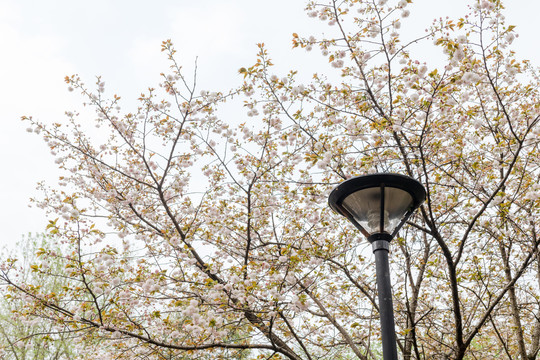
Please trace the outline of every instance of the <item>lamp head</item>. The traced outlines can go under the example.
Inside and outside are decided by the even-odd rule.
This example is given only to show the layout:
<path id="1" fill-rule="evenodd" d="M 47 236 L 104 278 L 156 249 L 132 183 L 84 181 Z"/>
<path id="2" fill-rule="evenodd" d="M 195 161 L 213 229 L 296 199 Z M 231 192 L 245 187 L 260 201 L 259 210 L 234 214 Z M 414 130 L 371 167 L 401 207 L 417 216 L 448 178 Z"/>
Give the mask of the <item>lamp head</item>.
<path id="1" fill-rule="evenodd" d="M 425 200 L 426 192 L 422 184 L 410 177 L 398 174 L 388 173 L 380 173 L 354 177 L 339 184 L 331 193 L 328 200 L 331 208 L 338 213 L 346 217 L 372 242 L 376 240 L 385 240 L 390 241 L 396 234 L 410 216 L 421 204 Z"/>

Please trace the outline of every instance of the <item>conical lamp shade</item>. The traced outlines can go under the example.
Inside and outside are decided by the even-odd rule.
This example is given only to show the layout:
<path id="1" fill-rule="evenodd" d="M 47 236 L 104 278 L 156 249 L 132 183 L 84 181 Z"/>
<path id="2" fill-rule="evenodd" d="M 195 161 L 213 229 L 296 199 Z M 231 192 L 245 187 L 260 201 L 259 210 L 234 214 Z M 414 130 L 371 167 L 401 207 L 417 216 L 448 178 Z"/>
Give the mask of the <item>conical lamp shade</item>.
<path id="1" fill-rule="evenodd" d="M 417 181 L 407 176 L 387 173 L 389 174 L 373 174 L 351 178 L 338 185 L 331 193 L 329 199 L 329 204 L 332 209 L 348 218 L 368 238 L 375 234 L 387 234 L 393 237 L 416 208 L 424 201 L 426 194 L 424 187 Z"/>

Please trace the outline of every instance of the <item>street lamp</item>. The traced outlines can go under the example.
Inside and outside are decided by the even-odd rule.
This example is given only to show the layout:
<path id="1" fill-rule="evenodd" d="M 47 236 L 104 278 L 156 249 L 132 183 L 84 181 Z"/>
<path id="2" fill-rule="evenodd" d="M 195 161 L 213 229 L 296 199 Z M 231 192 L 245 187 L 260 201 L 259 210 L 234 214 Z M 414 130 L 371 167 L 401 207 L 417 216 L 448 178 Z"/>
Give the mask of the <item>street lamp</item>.
<path id="1" fill-rule="evenodd" d="M 390 274 L 388 256 L 390 242 L 411 215 L 421 204 L 425 200 L 426 192 L 421 183 L 407 176 L 389 173 L 380 173 L 354 177 L 339 184 L 331 193 L 329 197 L 329 205 L 335 211 L 344 216 L 356 226 L 372 245 L 372 249 L 375 256 L 378 295 L 384 360 L 398 360 L 397 351 L 392 299 Z"/>

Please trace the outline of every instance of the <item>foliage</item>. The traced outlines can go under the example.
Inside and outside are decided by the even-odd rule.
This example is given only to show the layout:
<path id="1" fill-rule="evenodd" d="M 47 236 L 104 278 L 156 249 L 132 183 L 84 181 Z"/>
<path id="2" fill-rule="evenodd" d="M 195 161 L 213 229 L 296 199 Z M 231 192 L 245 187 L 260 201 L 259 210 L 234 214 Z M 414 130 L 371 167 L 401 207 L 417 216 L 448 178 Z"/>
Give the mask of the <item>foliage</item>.
<path id="1" fill-rule="evenodd" d="M 0 358 L 5 359 L 15 359 L 19 360 L 28 359 L 74 359 L 70 342 L 71 335 L 69 329 L 49 321 L 44 321 L 39 310 L 35 308 L 25 308 L 27 300 L 23 294 L 0 288 L 0 294 L 3 299 L 0 303 Z M 58 254 L 58 248 L 49 243 L 47 237 L 29 236 L 18 242 L 16 248 L 19 254 L 12 254 L 8 262 L 13 264 L 17 257 L 19 267 L 16 280 L 35 288 L 39 287 L 50 293 L 58 292 L 66 282 L 65 278 L 56 276 L 46 277 L 35 276 L 37 271 L 30 266 L 36 259 L 35 252 L 46 247 L 54 248 Z M 41 266 L 50 269 L 52 273 L 62 273 L 62 266 L 52 258 Z"/>
<path id="2" fill-rule="evenodd" d="M 78 332 L 77 349 L 79 358 L 200 358 L 299 359 L 380 358 L 380 334 L 371 251 L 355 230 L 326 207 L 327 195 L 336 184 L 354 175 L 377 172 L 400 172 L 420 180 L 429 192 L 426 202 L 392 244 L 393 288 L 399 347 L 404 359 L 535 359 L 540 348 L 538 214 L 540 203 L 538 70 L 527 61 L 519 60 L 511 49 L 515 27 L 506 25 L 500 0 L 471 1 L 470 13 L 459 19 L 434 20 L 425 36 L 409 43 L 400 39 L 402 20 L 410 15 L 410 1 L 334 0 L 307 4 L 307 14 L 330 25 L 327 37 L 293 35 L 293 46 L 309 51 L 318 48 L 334 69 L 314 75 L 310 84 L 299 84 L 297 71 L 273 75 L 271 59 L 261 43 L 256 64 L 241 69 L 244 85 L 227 93 L 198 91 L 182 73 L 170 40 L 162 48 L 172 63 L 160 86 L 141 95 L 137 109 L 123 113 L 119 96 L 106 97 L 100 77 L 94 90 L 75 76 L 65 78 L 71 90 L 79 90 L 96 114 L 94 131 L 74 113 L 68 113 L 68 121 L 47 126 L 27 116 L 30 130 L 42 135 L 66 173 L 58 189 L 43 187 L 44 197 L 36 202 L 52 215 L 49 234 L 70 249 L 60 260 L 70 284 L 56 293 L 18 281 L 6 264 L 0 277 L 27 300 L 21 312 L 44 318 Z M 431 63 L 413 54 L 418 45 L 438 47 L 446 56 L 443 64 Z M 243 99 L 247 117 L 230 119 L 218 112 L 221 103 Z M 37 273 L 44 278 L 59 275 L 37 264 Z M 98 339 L 103 342 L 99 349 L 88 346 Z M 40 259 L 53 255 L 45 248 Z"/>

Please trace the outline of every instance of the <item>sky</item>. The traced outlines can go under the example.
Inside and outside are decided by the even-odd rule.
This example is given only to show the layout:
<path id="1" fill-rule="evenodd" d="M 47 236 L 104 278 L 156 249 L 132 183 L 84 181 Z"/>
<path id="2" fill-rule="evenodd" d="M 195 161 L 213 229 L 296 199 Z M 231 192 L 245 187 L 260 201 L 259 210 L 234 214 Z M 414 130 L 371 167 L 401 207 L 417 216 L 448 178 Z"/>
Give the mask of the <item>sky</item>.
<path id="1" fill-rule="evenodd" d="M 0 133 L 0 150 L 2 165 L 0 179 L 0 245 L 12 246 L 25 234 L 43 232 L 47 221 L 43 210 L 28 207 L 30 197 L 39 196 L 35 189 L 39 180 L 54 185 L 60 174 L 48 149 L 37 135 L 26 132 L 27 125 L 20 121 L 21 116 L 28 115 L 47 123 L 66 121 L 65 111 L 81 110 L 83 99 L 68 91 L 63 79 L 66 75 L 79 74 L 86 84 L 93 83 L 99 74 L 105 82 L 108 94 L 117 93 L 125 99 L 134 99 L 149 86 L 155 86 L 159 80 L 159 73 L 167 69 L 167 62 L 160 50 L 162 40 L 171 39 L 177 48 L 180 60 L 189 70 L 197 58 L 199 89 L 225 90 L 239 84 L 242 80 L 237 70 L 254 62 L 258 43 L 264 42 L 279 70 L 300 69 L 306 74 L 323 69 L 326 64 L 313 62 L 311 56 L 291 48 L 292 32 L 308 35 L 321 29 L 321 23 L 304 15 L 304 0 L 159 0 L 152 2 L 137 0 L 95 0 L 91 1 L 69 0 L 0 0 L 0 119 L 2 126 Z M 536 16 L 540 11 L 540 1 L 508 0 L 507 18 L 521 36 L 513 44 L 520 56 L 540 65 L 539 35 Z M 415 0 L 411 6 L 411 19 L 402 26 L 402 30 L 421 35 L 423 30 L 435 16 L 455 16 L 464 13 L 467 0 Z"/>

